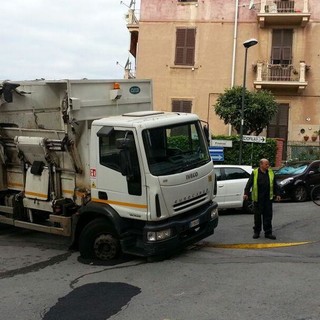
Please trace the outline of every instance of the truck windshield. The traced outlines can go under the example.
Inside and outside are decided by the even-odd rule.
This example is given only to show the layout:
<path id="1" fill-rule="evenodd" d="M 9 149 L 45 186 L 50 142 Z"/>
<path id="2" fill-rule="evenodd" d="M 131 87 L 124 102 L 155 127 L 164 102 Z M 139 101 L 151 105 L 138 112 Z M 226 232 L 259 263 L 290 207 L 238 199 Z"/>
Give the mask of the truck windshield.
<path id="1" fill-rule="evenodd" d="M 200 166 L 211 161 L 206 141 L 205 140 L 201 126 L 199 122 L 194 122 L 190 123 L 185 123 L 172 126 L 160 127 L 143 130 L 143 140 L 150 172 L 154 175 L 159 176 L 178 173 L 192 169 Z"/>

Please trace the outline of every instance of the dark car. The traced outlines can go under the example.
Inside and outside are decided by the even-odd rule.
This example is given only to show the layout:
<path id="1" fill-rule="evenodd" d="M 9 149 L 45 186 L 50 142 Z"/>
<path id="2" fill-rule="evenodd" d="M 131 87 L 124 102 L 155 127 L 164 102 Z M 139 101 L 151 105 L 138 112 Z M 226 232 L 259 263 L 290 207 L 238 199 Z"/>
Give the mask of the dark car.
<path id="1" fill-rule="evenodd" d="M 316 160 L 314 161 L 307 161 L 291 162 L 280 168 L 275 174 L 275 180 L 280 190 L 281 197 L 284 199 L 290 198 L 296 201 L 306 201 L 310 196 L 311 191 L 314 186 L 320 183 L 320 160 Z"/>

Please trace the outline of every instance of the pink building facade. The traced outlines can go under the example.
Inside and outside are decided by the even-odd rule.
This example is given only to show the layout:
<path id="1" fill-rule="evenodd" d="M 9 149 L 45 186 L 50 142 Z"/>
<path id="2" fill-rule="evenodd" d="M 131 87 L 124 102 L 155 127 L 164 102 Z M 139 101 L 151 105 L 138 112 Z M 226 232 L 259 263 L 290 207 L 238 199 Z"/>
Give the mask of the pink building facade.
<path id="1" fill-rule="evenodd" d="M 134 49 L 137 67 L 136 74 L 137 78 L 148 78 L 153 80 L 154 104 L 156 110 L 196 112 L 202 119 L 210 123 L 210 129 L 213 134 L 231 134 L 231 127 L 225 124 L 214 112 L 214 105 L 219 95 L 232 86 L 242 86 L 243 80 L 245 50 L 242 43 L 251 38 L 257 39 L 259 43 L 248 49 L 246 84 L 248 90 L 269 90 L 274 94 L 279 105 L 278 115 L 263 134 L 272 137 L 281 138 L 285 141 L 300 141 L 305 133 L 312 133 L 320 128 L 320 45 L 318 40 L 320 35 L 320 2 L 316 0 L 279 0 L 275 1 L 265 0 L 258 1 L 242 0 L 200 0 L 196 1 L 164 0 L 141 0 L 140 21 L 127 29 L 136 35 L 131 45 Z"/>

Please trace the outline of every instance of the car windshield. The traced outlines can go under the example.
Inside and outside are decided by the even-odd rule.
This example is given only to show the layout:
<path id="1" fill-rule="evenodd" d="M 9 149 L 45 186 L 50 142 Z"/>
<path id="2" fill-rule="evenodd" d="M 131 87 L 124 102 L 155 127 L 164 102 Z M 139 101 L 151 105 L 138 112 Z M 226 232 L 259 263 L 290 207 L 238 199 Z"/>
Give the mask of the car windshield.
<path id="1" fill-rule="evenodd" d="M 283 167 L 279 169 L 276 173 L 276 175 L 293 175 L 302 173 L 307 169 L 308 165 L 307 163 L 297 163 L 295 164 L 291 164 Z"/>
<path id="2" fill-rule="evenodd" d="M 147 129 L 143 131 L 143 140 L 150 172 L 154 175 L 157 176 L 172 174 L 189 170 L 200 166 L 211 161 L 206 141 L 199 121 L 194 122 Z"/>

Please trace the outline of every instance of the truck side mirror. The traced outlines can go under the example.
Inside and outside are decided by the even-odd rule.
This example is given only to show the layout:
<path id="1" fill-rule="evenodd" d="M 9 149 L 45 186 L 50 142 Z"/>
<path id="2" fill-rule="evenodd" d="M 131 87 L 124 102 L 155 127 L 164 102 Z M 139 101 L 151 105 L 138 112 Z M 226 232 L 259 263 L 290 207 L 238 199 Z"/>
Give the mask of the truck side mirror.
<path id="1" fill-rule="evenodd" d="M 116 140 L 116 147 L 121 150 L 129 149 L 131 140 L 124 138 L 120 138 Z"/>
<path id="2" fill-rule="evenodd" d="M 133 176 L 132 162 L 131 157 L 130 148 L 132 141 L 129 139 L 124 138 L 120 138 L 116 140 L 116 145 L 118 149 L 120 149 L 119 155 L 120 157 L 120 167 L 121 173 L 122 175 L 127 177 L 129 181 Z"/>
<path id="3" fill-rule="evenodd" d="M 203 126 L 203 132 L 204 130 L 205 137 L 207 141 L 208 145 L 210 145 L 209 132 L 208 126 L 206 125 Z"/>
<path id="4" fill-rule="evenodd" d="M 120 167 L 121 173 L 122 175 L 127 177 L 128 181 L 129 180 L 133 177 L 132 163 L 129 149 L 125 148 L 127 149 L 124 149 L 120 150 L 119 157 L 120 155 Z"/>

